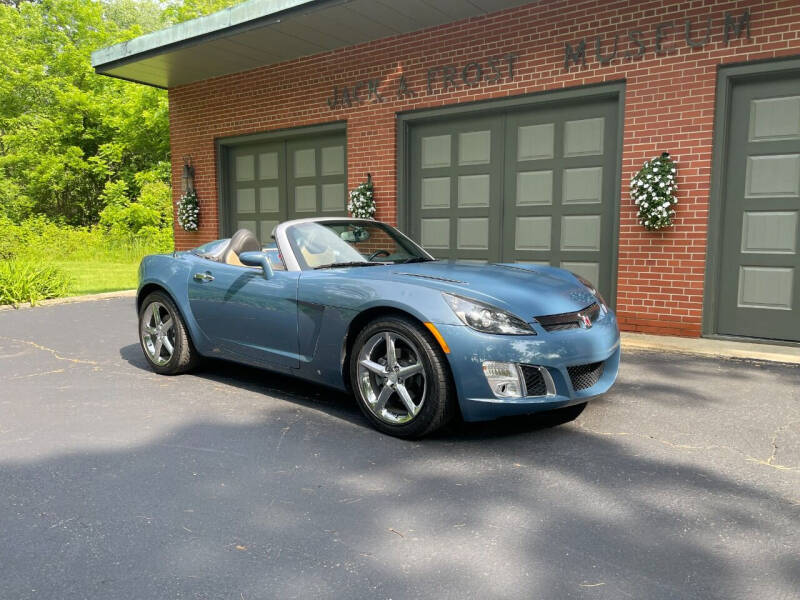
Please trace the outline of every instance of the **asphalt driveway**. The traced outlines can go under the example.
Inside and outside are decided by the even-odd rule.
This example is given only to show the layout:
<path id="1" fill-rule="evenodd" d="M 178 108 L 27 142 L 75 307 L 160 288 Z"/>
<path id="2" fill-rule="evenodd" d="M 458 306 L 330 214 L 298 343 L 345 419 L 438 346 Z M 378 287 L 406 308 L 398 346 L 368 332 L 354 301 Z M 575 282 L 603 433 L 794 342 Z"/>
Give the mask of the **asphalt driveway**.
<path id="1" fill-rule="evenodd" d="M 167 378 L 149 372 L 138 346 L 131 298 L 0 312 L 0 598 L 234 598 L 543 598 L 682 598 L 795 598 L 800 586 L 800 367 L 654 353 L 626 353 L 617 387 L 570 425 L 545 430 L 529 419 L 457 427 L 428 441 L 403 442 L 372 431 L 348 396 L 292 379 L 223 363 L 211 363 L 195 375 Z"/>

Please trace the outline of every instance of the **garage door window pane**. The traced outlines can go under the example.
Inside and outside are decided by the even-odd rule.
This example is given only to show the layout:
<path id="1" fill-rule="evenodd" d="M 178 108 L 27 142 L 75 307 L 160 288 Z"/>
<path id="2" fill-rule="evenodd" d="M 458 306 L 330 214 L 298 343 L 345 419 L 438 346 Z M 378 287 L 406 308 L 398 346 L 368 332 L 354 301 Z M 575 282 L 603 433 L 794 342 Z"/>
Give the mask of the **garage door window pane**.
<path id="1" fill-rule="evenodd" d="M 771 211 L 765 212 L 745 211 L 743 219 L 742 248 L 742 253 L 767 253 L 774 254 L 778 253 L 793 254 L 796 249 L 797 211 Z"/>
<path id="2" fill-rule="evenodd" d="M 255 190 L 251 188 L 239 189 L 236 193 L 236 207 L 238 213 L 252 213 L 256 212 L 255 207 Z"/>
<path id="3" fill-rule="evenodd" d="M 488 218 L 459 218 L 457 225 L 457 243 L 459 248 L 464 249 L 488 249 L 489 237 L 489 222 Z"/>
<path id="4" fill-rule="evenodd" d="M 480 175 L 460 176 L 458 179 L 458 207 L 485 207 L 489 206 L 490 190 L 490 176 L 487 174 Z"/>
<path id="5" fill-rule="evenodd" d="M 337 183 L 335 184 L 326 184 L 322 185 L 322 211 L 343 211 L 345 202 L 345 192 L 343 183 Z"/>
<path id="6" fill-rule="evenodd" d="M 598 215 L 588 215 L 584 216 L 566 216 L 562 218 L 561 241 L 561 250 L 584 251 L 598 251 L 600 248 L 600 227 L 601 217 Z"/>
<path id="7" fill-rule="evenodd" d="M 604 118 L 593 118 L 565 122 L 564 145 L 564 155 L 568 157 L 577 156 L 597 155 L 603 153 Z"/>
<path id="8" fill-rule="evenodd" d="M 491 158 L 491 131 L 478 131 L 476 132 L 463 133 L 459 135 L 459 165 L 465 165 L 488 164 Z"/>
<path id="9" fill-rule="evenodd" d="M 260 213 L 271 213 L 279 211 L 279 191 L 277 187 L 264 187 L 259 189 L 260 195 Z"/>
<path id="10" fill-rule="evenodd" d="M 245 156 L 238 156 L 235 161 L 236 177 L 236 181 L 252 181 L 254 178 L 254 157 L 250 154 Z"/>
<path id="11" fill-rule="evenodd" d="M 552 220 L 550 216 L 536 216 L 532 217 L 517 217 L 515 225 L 515 247 L 517 250 L 540 251 L 545 251 L 550 250 L 551 244 L 551 226 Z"/>
<path id="12" fill-rule="evenodd" d="M 425 248 L 436 249 L 449 249 L 450 239 L 449 233 L 450 229 L 450 219 L 421 219 L 421 243 Z"/>
<path id="13" fill-rule="evenodd" d="M 432 168 L 449 167 L 451 163 L 451 135 L 423 137 L 421 141 L 421 159 L 423 168 Z"/>
<path id="14" fill-rule="evenodd" d="M 516 206 L 537 205 L 545 205 L 552 204 L 553 180 L 553 172 L 549 170 L 544 171 L 539 171 L 521 172 L 517 173 L 516 200 Z"/>
<path id="15" fill-rule="evenodd" d="M 343 146 L 323 147 L 321 153 L 322 154 L 321 161 L 322 159 L 321 171 L 323 176 L 344 174 L 344 150 Z"/>
<path id="16" fill-rule="evenodd" d="M 305 186 L 295 186 L 295 212 L 312 212 L 316 211 L 316 186 L 312 185 Z"/>
<path id="17" fill-rule="evenodd" d="M 278 179 L 278 154 L 274 151 L 269 153 L 265 153 L 259 154 L 259 179 Z"/>
<path id="18" fill-rule="evenodd" d="M 554 157 L 554 123 L 548 123 L 546 124 L 523 126 L 518 128 L 518 154 L 517 158 L 519 161 L 549 159 Z"/>
<path id="19" fill-rule="evenodd" d="M 422 198 L 421 205 L 423 209 L 450 208 L 450 177 L 438 177 L 436 178 L 424 178 L 422 181 Z"/>
<path id="20" fill-rule="evenodd" d="M 595 262 L 565 262 L 567 261 L 561 263 L 561 268 L 571 271 L 585 278 L 596 286 L 599 279 L 599 264 Z"/>
<path id="21" fill-rule="evenodd" d="M 745 197 L 751 198 L 760 197 L 797 197 L 800 193 L 800 154 L 788 154 L 790 155 L 748 156 L 746 170 Z"/>
<path id="22" fill-rule="evenodd" d="M 294 168 L 294 176 L 297 178 L 310 177 L 314 177 L 316 174 L 315 149 L 310 149 L 298 150 L 294 152 L 294 159 L 295 163 Z"/>
<path id="23" fill-rule="evenodd" d="M 602 167 L 592 167 L 588 168 L 565 169 L 563 176 L 563 202 L 566 204 L 593 203 L 597 203 L 601 202 L 602 196 Z"/>
<path id="24" fill-rule="evenodd" d="M 739 276 L 739 283 L 738 306 L 743 307 L 760 308 L 782 310 L 792 310 L 792 293 L 794 269 L 790 268 L 741 266 Z"/>
<path id="25" fill-rule="evenodd" d="M 749 140 L 754 141 L 783 140 L 800 138 L 800 95 L 791 97 L 761 99 L 751 101 Z"/>
<path id="26" fill-rule="evenodd" d="M 256 234 L 256 221 L 252 220 L 240 220 L 237 224 L 237 229 L 246 229 Z"/>
<path id="27" fill-rule="evenodd" d="M 259 234 L 259 238 L 263 245 L 270 242 L 272 238 L 272 232 L 274 228 L 278 223 L 278 221 L 270 220 L 266 221 L 261 221 L 259 225 L 260 232 Z"/>

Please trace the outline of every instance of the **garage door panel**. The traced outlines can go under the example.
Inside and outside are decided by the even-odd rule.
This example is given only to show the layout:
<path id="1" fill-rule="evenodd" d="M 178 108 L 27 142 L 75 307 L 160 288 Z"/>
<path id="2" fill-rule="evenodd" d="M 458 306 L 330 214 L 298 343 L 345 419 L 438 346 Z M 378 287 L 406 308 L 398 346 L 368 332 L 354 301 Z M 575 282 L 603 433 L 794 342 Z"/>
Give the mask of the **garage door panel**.
<path id="1" fill-rule="evenodd" d="M 520 262 L 539 261 L 545 257 L 551 265 L 577 264 L 592 275 L 602 291 L 610 296 L 613 274 L 613 220 L 615 216 L 614 198 L 618 167 L 616 103 L 609 101 L 588 103 L 576 103 L 543 112 L 536 110 L 515 112 L 509 115 L 506 130 L 509 137 L 506 154 L 514 160 L 507 161 L 504 200 L 504 260 Z M 539 159 L 533 159 L 531 139 L 539 132 L 545 138 L 552 131 L 552 156 L 542 151 L 538 152 Z M 544 229 L 542 216 L 549 216 L 549 245 L 541 239 Z"/>
<path id="2" fill-rule="evenodd" d="M 255 188 L 242 188 L 236 190 L 236 209 L 239 214 L 246 213 L 254 214 L 256 211 Z"/>
<path id="3" fill-rule="evenodd" d="M 614 190 L 617 179 L 617 104 L 611 101 L 540 105 L 537 109 L 508 111 L 503 113 L 413 125 L 410 140 L 409 196 L 411 203 L 411 233 L 438 258 L 447 258 L 553 264 L 577 264 L 599 281 L 601 290 L 608 293 L 612 288 Z"/>
<path id="4" fill-rule="evenodd" d="M 729 137 L 725 160 L 720 277 L 716 304 L 718 308 L 716 329 L 719 333 L 800 342 L 800 250 L 798 246 L 800 235 L 800 82 L 800 73 L 769 80 L 740 81 L 734 84 L 728 118 Z"/>
<path id="5" fill-rule="evenodd" d="M 745 189 L 745 198 L 759 198 L 796 197 L 800 196 L 800 154 L 789 154 L 787 155 L 773 155 L 751 156 L 747 157 L 746 166 Z"/>
<path id="6" fill-rule="evenodd" d="M 598 204 L 602 202 L 603 194 L 602 184 L 603 178 L 603 169 L 601 165 L 594 167 L 568 168 L 563 171 L 562 202 L 566 204 L 574 203 L 583 204 L 589 203 Z"/>
<path id="7" fill-rule="evenodd" d="M 753 99 L 750 103 L 749 142 L 758 141 L 795 140 L 800 139 L 800 95 L 760 99 Z"/>
<path id="8" fill-rule="evenodd" d="M 515 201 L 517 206 L 540 205 L 552 205 L 553 201 L 553 176 L 554 174 L 552 169 L 544 169 L 546 170 L 522 171 L 518 171 L 516 175 L 516 197 Z"/>
<path id="9" fill-rule="evenodd" d="M 225 235 L 231 235 L 236 229 L 243 228 L 251 230 L 265 243 L 269 241 L 275 225 L 290 218 L 307 217 L 317 215 L 344 215 L 346 210 L 346 147 L 344 134 L 329 134 L 320 136 L 305 137 L 261 143 L 242 144 L 228 149 L 227 172 L 223 178 L 229 182 L 225 211 Z"/>
<path id="10" fill-rule="evenodd" d="M 417 126 L 412 131 L 413 158 L 410 166 L 411 235 L 416 238 L 438 258 L 455 258 L 475 260 L 495 260 L 499 257 L 503 142 L 502 119 L 495 117 L 480 117 L 472 119 L 452 120 L 443 123 Z"/>
<path id="11" fill-rule="evenodd" d="M 596 285 L 600 277 L 600 265 L 598 262 L 586 261 L 562 261 L 559 266 L 581 276 Z"/>
<path id="12" fill-rule="evenodd" d="M 555 154 L 554 141 L 555 143 L 555 123 L 539 123 L 530 125 L 518 126 L 517 133 L 517 161 L 538 161 L 554 158 Z"/>
<path id="13" fill-rule="evenodd" d="M 798 211 L 745 211 L 743 219 L 741 253 L 772 254 L 794 254 L 797 250 Z"/>

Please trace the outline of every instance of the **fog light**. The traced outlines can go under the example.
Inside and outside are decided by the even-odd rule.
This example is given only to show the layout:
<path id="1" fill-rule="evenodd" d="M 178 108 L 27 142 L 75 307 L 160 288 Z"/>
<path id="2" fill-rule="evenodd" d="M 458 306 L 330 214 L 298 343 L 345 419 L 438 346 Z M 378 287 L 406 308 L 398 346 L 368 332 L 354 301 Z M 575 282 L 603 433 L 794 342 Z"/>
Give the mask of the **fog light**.
<path id="1" fill-rule="evenodd" d="M 515 363 L 507 363 L 489 361 L 482 363 L 483 370 L 492 391 L 496 397 L 504 398 L 519 397 L 523 396 L 523 387 L 520 378 L 519 369 Z"/>

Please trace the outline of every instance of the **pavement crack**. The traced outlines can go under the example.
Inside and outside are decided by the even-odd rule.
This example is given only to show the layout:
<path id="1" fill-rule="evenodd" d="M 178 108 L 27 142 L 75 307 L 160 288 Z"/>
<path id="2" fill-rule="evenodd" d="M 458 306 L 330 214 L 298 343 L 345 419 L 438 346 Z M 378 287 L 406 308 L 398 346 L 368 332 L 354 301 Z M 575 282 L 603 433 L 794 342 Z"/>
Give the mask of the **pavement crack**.
<path id="1" fill-rule="evenodd" d="M 775 465 L 774 462 L 777 456 L 778 447 L 778 437 L 785 431 L 791 427 L 794 426 L 800 425 L 800 421 L 793 421 L 795 422 L 790 422 L 783 425 L 774 430 L 770 442 L 772 451 L 770 457 L 765 461 L 763 461 L 765 465 L 774 466 L 777 468 L 787 468 L 780 465 Z"/>
<path id="2" fill-rule="evenodd" d="M 630 437 L 654 441 L 670 448 L 685 451 L 698 451 L 702 452 L 716 450 L 726 451 L 743 457 L 746 461 L 782 471 L 800 472 L 800 467 L 778 464 L 774 463 L 777 451 L 776 441 L 779 434 L 795 423 L 790 423 L 780 427 L 772 435 L 772 456 L 766 460 L 757 458 L 733 447 L 715 444 L 702 446 L 697 445 L 674 443 L 649 434 L 626 432 L 612 432 L 593 429 L 582 422 L 576 422 L 576 426 L 592 434 L 611 437 Z"/>
<path id="3" fill-rule="evenodd" d="M 98 365 L 99 363 L 90 360 L 74 358 L 65 356 L 54 349 L 44 346 L 32 341 L 4 336 L 0 336 L 0 339 L 6 340 L 31 346 L 39 350 L 51 353 L 56 359 L 71 362 L 77 364 L 81 364 Z"/>
<path id="4" fill-rule="evenodd" d="M 0 381 L 10 381 L 44 376 L 54 374 L 64 373 L 66 369 L 57 369 L 49 371 L 38 372 L 22 375 L 18 375 L 4 378 L 0 378 Z"/>

